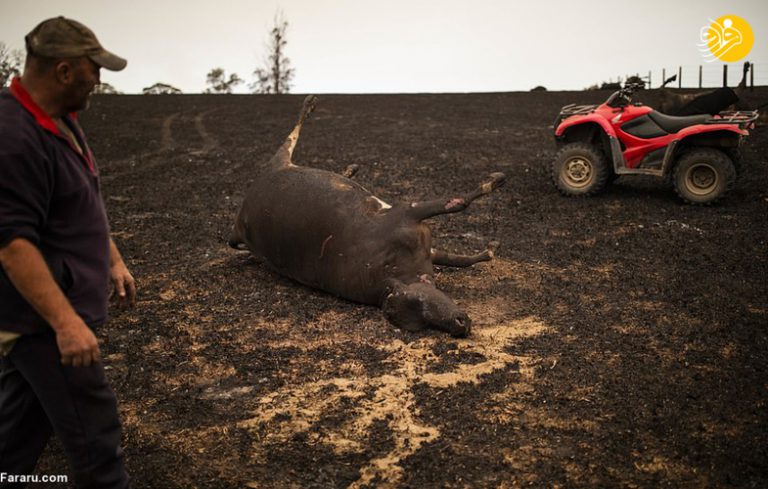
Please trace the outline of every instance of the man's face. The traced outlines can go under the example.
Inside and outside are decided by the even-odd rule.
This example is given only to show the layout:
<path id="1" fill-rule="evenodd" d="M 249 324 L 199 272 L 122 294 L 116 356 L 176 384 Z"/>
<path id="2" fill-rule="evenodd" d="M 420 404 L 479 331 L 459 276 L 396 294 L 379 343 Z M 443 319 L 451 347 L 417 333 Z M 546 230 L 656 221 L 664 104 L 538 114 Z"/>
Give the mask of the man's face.
<path id="1" fill-rule="evenodd" d="M 100 67 L 87 57 L 83 57 L 72 61 L 73 76 L 71 84 L 67 87 L 65 99 L 67 106 L 67 112 L 73 112 L 83 110 L 87 108 L 89 104 L 91 94 L 96 85 L 100 83 Z"/>

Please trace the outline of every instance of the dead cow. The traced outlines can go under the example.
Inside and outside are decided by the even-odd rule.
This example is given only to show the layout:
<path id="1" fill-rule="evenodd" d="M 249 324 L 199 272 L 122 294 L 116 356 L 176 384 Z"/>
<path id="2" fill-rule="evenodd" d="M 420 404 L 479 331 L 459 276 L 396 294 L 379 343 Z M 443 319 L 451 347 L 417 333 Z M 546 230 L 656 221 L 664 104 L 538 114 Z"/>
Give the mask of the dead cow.
<path id="1" fill-rule="evenodd" d="M 743 76 L 735 90 L 726 86 L 710 91 L 694 93 L 676 93 L 665 86 L 678 78 L 676 74 L 664 81 L 660 89 L 660 98 L 659 111 L 667 115 L 682 116 L 705 114 L 715 115 L 730 108 L 737 109 L 746 109 L 747 107 L 738 104 L 747 87 L 747 78 L 749 71 L 752 67 L 751 63 L 745 62 L 743 66 Z"/>
<path id="2" fill-rule="evenodd" d="M 322 170 L 296 166 L 291 159 L 302 125 L 315 106 L 317 98 L 309 95 L 305 100 L 296 126 L 248 191 L 236 219 L 229 245 L 238 249 L 246 248 L 278 272 L 301 283 L 356 302 L 380 306 L 389 320 L 409 332 L 433 327 L 459 337 L 469 335 L 471 322 L 468 316 L 446 295 L 435 287 L 433 265 L 464 267 L 493 258 L 490 250 L 471 256 L 456 255 L 432 249 L 430 228 L 422 221 L 436 215 L 459 212 L 480 196 L 488 194 L 503 184 L 505 177 L 502 173 L 494 173 L 474 191 L 464 196 L 391 206 L 345 176 Z"/>

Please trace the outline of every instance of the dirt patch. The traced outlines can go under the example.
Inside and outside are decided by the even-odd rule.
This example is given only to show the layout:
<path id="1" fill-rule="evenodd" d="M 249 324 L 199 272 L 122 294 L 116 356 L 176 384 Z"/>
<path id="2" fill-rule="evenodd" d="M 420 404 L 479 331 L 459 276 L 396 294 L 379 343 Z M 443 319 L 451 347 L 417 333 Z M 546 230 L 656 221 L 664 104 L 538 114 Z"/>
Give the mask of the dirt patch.
<path id="1" fill-rule="evenodd" d="M 550 183 L 548 166 L 555 150 L 549 125 L 562 104 L 600 102 L 606 92 L 458 95 L 324 96 L 303 130 L 294 160 L 298 164 L 341 172 L 349 164 L 361 165 L 355 179 L 387 203 L 461 194 L 497 170 L 508 174 L 507 185 L 461 214 L 431 220 L 436 247 L 451 252 L 478 253 L 497 240 L 496 260 L 466 270 L 438 269 L 435 282 L 473 317 L 473 336 L 460 341 L 438 333 L 406 334 L 387 323 L 379 310 L 343 301 L 280 277 L 253 258 L 225 246 L 231 223 L 250 181 L 290 131 L 301 104 L 301 96 L 99 96 L 82 119 L 101 167 L 105 197 L 116 239 L 138 281 L 140 295 L 136 310 L 114 311 L 111 322 L 100 331 L 107 370 L 120 400 L 127 463 L 136 488 L 433 487 L 762 487 L 768 485 L 768 382 L 767 291 L 768 132 L 758 128 L 745 148 L 745 176 L 717 208 L 684 206 L 662 181 L 621 177 L 601 196 L 585 200 L 562 198 Z M 54 443 L 37 471 L 60 474 L 67 463 Z M 768 98 L 761 88 L 750 96 Z"/>

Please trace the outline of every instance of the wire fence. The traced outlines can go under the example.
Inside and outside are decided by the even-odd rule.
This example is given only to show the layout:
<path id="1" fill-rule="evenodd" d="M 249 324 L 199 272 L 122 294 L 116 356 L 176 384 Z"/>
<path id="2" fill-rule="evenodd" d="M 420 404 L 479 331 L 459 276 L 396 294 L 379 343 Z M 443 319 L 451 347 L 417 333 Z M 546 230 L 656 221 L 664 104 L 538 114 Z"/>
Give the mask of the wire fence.
<path id="1" fill-rule="evenodd" d="M 646 82 L 650 88 L 658 88 L 668 78 L 677 75 L 677 80 L 668 84 L 669 88 L 713 88 L 727 86 L 734 87 L 739 84 L 743 76 L 743 64 L 733 63 L 734 64 L 702 65 L 688 65 L 664 67 L 644 72 L 639 72 L 634 74 Z M 747 75 L 747 86 L 768 86 L 768 63 L 753 63 L 750 71 Z"/>

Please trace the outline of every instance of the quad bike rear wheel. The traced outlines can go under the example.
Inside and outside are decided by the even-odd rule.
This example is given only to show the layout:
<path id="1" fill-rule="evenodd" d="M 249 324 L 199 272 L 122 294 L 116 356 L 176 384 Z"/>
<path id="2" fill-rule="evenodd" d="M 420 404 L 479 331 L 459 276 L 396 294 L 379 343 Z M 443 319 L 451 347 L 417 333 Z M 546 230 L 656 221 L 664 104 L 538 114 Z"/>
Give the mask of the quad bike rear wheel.
<path id="1" fill-rule="evenodd" d="M 605 188 L 612 173 L 608 165 L 606 157 L 600 149 L 590 144 L 581 142 L 575 142 L 563 146 L 554 159 L 552 169 L 552 177 L 555 185 L 562 194 L 570 196 L 590 196 L 598 193 Z"/>
<path id="2" fill-rule="evenodd" d="M 739 148 L 730 148 L 724 151 L 726 155 L 731 159 L 734 165 L 737 180 L 742 175 L 743 171 L 744 164 L 743 159 L 743 154 Z"/>
<path id="3" fill-rule="evenodd" d="M 688 203 L 700 205 L 712 204 L 722 197 L 734 182 L 736 178 L 736 170 L 733 161 L 724 152 L 711 148 L 699 148 L 684 154 L 678 161 L 673 174 L 673 181 L 675 189 L 679 196 Z"/>

